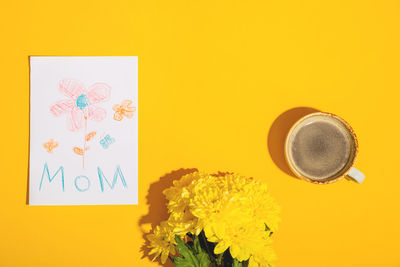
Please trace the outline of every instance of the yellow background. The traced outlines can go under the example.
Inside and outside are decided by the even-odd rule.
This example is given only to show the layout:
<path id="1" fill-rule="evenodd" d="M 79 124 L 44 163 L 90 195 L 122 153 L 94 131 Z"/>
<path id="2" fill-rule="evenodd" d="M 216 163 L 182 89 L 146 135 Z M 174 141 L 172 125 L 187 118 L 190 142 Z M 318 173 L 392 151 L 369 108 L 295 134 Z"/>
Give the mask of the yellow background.
<path id="1" fill-rule="evenodd" d="M 282 222 L 275 236 L 275 246 L 279 259 L 276 266 L 400 266 L 399 168 L 400 8 L 398 1 L 139 1 L 128 0 L 52 1 L 3 1 L 0 10 L 0 91 L 1 130 L 0 235 L 0 266 L 156 266 L 140 251 L 144 243 L 142 230 L 148 231 L 148 223 L 154 223 L 163 217 L 161 196 L 149 196 L 149 191 L 158 192 L 167 184 L 159 180 L 166 174 L 181 168 L 196 168 L 208 172 L 231 171 L 263 179 L 282 208 Z M 26 203 L 29 127 L 29 55 L 133 55 L 139 57 L 140 149 L 139 206 L 91 206 L 29 207 Z M 343 180 L 331 185 L 320 186 L 295 179 L 281 171 L 271 159 L 267 145 L 268 132 L 275 119 L 285 111 L 300 106 L 309 107 L 338 114 L 353 126 L 359 138 L 360 152 L 356 165 L 367 175 L 362 185 Z"/>

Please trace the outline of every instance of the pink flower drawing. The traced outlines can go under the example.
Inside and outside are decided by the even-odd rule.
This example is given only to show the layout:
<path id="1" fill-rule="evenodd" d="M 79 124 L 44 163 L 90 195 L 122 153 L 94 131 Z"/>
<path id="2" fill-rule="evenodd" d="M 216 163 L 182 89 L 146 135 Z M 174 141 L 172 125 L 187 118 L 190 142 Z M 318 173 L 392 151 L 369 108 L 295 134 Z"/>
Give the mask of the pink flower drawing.
<path id="1" fill-rule="evenodd" d="M 85 87 L 83 83 L 77 80 L 69 79 L 64 79 L 59 81 L 58 88 L 60 92 L 69 98 L 57 102 L 50 107 L 50 111 L 53 115 L 58 117 L 64 114 L 67 114 L 67 126 L 70 131 L 78 131 L 83 128 L 84 128 L 82 147 L 72 147 L 75 154 L 82 156 L 82 166 L 84 169 L 85 163 L 85 154 L 88 149 L 87 142 L 91 140 L 94 132 L 87 134 L 87 121 L 88 119 L 99 122 L 103 120 L 106 116 L 106 110 L 100 107 L 97 107 L 96 104 L 106 101 L 110 98 L 111 88 L 108 84 L 99 82 L 92 85 L 87 89 Z"/>
<path id="2" fill-rule="evenodd" d="M 64 114 L 67 114 L 67 126 L 70 131 L 77 131 L 87 126 L 86 125 L 87 119 L 99 122 L 103 120 L 106 116 L 106 110 L 100 107 L 94 106 L 97 104 L 105 101 L 110 98 L 111 88 L 108 84 L 99 82 L 92 85 L 87 89 L 85 87 L 83 83 L 77 80 L 69 79 L 64 79 L 59 81 L 58 88 L 60 92 L 69 98 L 57 102 L 50 107 L 51 113 L 57 117 Z"/>

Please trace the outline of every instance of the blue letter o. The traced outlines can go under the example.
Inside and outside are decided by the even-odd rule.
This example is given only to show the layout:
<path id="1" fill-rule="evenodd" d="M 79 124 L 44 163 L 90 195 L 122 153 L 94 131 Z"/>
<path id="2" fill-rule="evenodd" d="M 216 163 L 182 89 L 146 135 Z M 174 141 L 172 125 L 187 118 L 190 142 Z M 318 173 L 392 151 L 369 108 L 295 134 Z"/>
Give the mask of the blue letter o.
<path id="1" fill-rule="evenodd" d="M 83 175 L 79 176 L 78 175 L 75 179 L 74 184 L 77 190 L 81 192 L 84 192 L 88 190 L 90 186 L 90 182 L 89 178 Z M 77 181 L 80 179 L 86 179 L 87 181 L 87 187 L 82 189 L 83 188 L 79 188 L 77 184 Z"/>

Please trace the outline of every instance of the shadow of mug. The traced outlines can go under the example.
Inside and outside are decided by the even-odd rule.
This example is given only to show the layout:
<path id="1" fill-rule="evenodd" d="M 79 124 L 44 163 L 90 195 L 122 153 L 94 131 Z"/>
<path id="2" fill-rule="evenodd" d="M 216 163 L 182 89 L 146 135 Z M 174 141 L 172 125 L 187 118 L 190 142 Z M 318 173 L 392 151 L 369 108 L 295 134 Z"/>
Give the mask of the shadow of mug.
<path id="1" fill-rule="evenodd" d="M 291 170 L 286 161 L 285 156 L 284 149 L 286 137 L 289 131 L 296 121 L 305 116 L 311 113 L 318 112 L 320 111 L 314 108 L 306 107 L 297 107 L 288 110 L 279 115 L 272 124 L 269 130 L 267 143 L 270 156 L 275 164 L 281 170 L 287 174 L 293 177 L 298 178 Z"/>

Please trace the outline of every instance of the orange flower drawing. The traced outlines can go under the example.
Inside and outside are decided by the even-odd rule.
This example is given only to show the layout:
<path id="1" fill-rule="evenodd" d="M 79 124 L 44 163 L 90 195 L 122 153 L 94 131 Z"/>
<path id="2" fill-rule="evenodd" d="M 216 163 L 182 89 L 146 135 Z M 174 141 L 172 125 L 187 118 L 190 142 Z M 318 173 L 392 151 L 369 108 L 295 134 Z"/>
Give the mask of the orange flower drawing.
<path id="1" fill-rule="evenodd" d="M 121 121 L 125 115 L 126 118 L 132 118 L 136 109 L 136 107 L 131 106 L 132 102 L 131 100 L 123 100 L 121 104 L 117 104 L 113 106 L 113 110 L 115 111 L 114 116 L 114 120 L 119 121 Z"/>
<path id="2" fill-rule="evenodd" d="M 49 141 L 43 144 L 43 146 L 48 153 L 53 153 L 53 151 L 57 146 L 58 148 L 59 143 L 58 142 L 53 140 L 54 139 L 50 139 Z"/>

